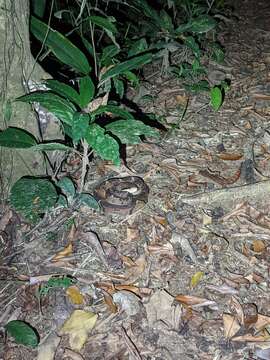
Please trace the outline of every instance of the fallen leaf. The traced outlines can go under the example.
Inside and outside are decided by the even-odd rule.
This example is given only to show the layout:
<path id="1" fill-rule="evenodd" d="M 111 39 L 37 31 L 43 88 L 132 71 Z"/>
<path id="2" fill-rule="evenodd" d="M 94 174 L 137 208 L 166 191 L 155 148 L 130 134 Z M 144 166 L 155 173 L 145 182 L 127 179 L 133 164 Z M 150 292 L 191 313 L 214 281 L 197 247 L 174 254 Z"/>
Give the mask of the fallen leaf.
<path id="1" fill-rule="evenodd" d="M 270 317 L 268 316 L 263 315 L 259 314 L 258 313 L 258 318 L 256 324 L 255 323 L 255 328 L 258 332 L 259 331 L 263 330 L 266 326 L 270 325 Z"/>
<path id="2" fill-rule="evenodd" d="M 240 303 L 236 298 L 237 297 L 232 296 L 230 300 L 229 305 L 231 309 L 232 312 L 236 315 L 238 322 L 242 325 L 244 325 L 244 314 L 243 309 Z"/>
<path id="3" fill-rule="evenodd" d="M 84 303 L 84 298 L 77 286 L 73 285 L 74 286 L 71 286 L 66 289 L 66 293 L 68 296 L 72 304 L 80 305 Z"/>
<path id="4" fill-rule="evenodd" d="M 154 325 L 156 322 L 160 320 L 168 326 L 169 328 L 174 329 L 179 328 L 179 324 L 181 320 L 182 312 L 182 308 L 178 305 L 174 306 L 174 297 L 164 290 L 157 290 L 150 298 L 149 302 L 145 306 L 148 321 L 150 325 Z"/>
<path id="5" fill-rule="evenodd" d="M 59 334 L 60 336 L 65 335 L 69 335 L 69 343 L 72 350 L 76 351 L 80 351 L 84 345 L 87 339 L 88 334 L 94 327 L 96 323 L 98 315 L 94 313 L 81 310 L 74 310 L 70 317 L 67 319 L 60 330 Z"/>
<path id="6" fill-rule="evenodd" d="M 112 295 L 107 292 L 103 290 L 104 301 L 108 308 L 111 313 L 116 313 L 118 312 L 118 308 L 116 304 L 114 303 Z"/>
<path id="7" fill-rule="evenodd" d="M 142 305 L 140 301 L 140 298 L 133 293 L 128 291 L 123 290 L 117 292 L 113 294 L 113 302 L 118 305 L 120 309 L 125 311 L 128 316 L 133 316 L 141 312 L 142 310 Z"/>
<path id="8" fill-rule="evenodd" d="M 266 247 L 265 243 L 263 242 L 265 241 L 259 240 L 254 240 L 252 245 L 253 251 L 257 253 L 261 253 L 261 252 L 265 251 Z"/>
<path id="9" fill-rule="evenodd" d="M 252 326 L 257 322 L 258 318 L 258 314 L 256 305 L 251 303 L 247 303 L 242 305 L 243 313 L 243 321 L 244 325 L 246 328 L 250 328 Z"/>
<path id="10" fill-rule="evenodd" d="M 218 153 L 218 157 L 223 160 L 226 160 L 233 161 L 241 159 L 243 156 L 242 154 L 238 153 L 226 153 L 224 152 L 219 154 Z"/>
<path id="11" fill-rule="evenodd" d="M 183 304 L 195 307 L 199 307 L 206 306 L 217 308 L 217 305 L 215 301 L 212 301 L 207 299 L 194 296 L 184 295 L 177 295 L 176 297 L 175 295 L 175 300 L 178 301 Z"/>
<path id="12" fill-rule="evenodd" d="M 233 341 L 246 342 L 265 342 L 270 340 L 270 335 L 262 336 L 255 336 L 251 334 L 245 334 L 245 335 L 232 338 L 231 340 Z"/>
<path id="13" fill-rule="evenodd" d="M 37 360 L 54 360 L 56 350 L 59 344 L 61 339 L 54 333 L 56 332 L 52 332 L 45 340 L 45 341 L 40 344 L 38 348 L 38 351 Z"/>
<path id="14" fill-rule="evenodd" d="M 232 338 L 239 330 L 241 327 L 236 317 L 230 314 L 228 314 L 224 313 L 222 317 L 223 317 L 224 332 L 224 336 L 228 339 Z"/>
<path id="15" fill-rule="evenodd" d="M 192 288 L 196 287 L 204 275 L 204 273 L 199 271 L 200 272 L 196 272 L 192 277 L 190 283 L 190 287 Z"/>
<path id="16" fill-rule="evenodd" d="M 51 261 L 54 262 L 56 262 L 62 259 L 63 258 L 71 255 L 73 251 L 73 246 L 71 242 L 64 248 L 64 249 L 60 251 L 53 257 Z"/>

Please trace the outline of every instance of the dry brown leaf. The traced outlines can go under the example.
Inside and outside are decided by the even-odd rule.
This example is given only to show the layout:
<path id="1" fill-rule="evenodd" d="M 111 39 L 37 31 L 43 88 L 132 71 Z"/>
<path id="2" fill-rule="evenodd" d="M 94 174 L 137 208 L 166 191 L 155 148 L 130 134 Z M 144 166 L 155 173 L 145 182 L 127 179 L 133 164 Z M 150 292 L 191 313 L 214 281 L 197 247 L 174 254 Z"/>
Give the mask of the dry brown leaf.
<path id="1" fill-rule="evenodd" d="M 135 265 L 129 268 L 127 272 L 127 282 L 132 284 L 134 282 L 141 276 L 144 271 L 146 267 L 146 260 L 144 255 L 142 255 L 135 261 Z"/>
<path id="2" fill-rule="evenodd" d="M 108 310 L 112 313 L 116 313 L 118 312 L 118 308 L 116 304 L 114 303 L 113 298 L 109 293 L 103 290 L 104 301 L 108 308 Z"/>
<path id="3" fill-rule="evenodd" d="M 74 310 L 69 319 L 67 319 L 59 332 L 59 336 L 65 335 L 69 335 L 69 342 L 71 349 L 76 351 L 80 351 L 84 345 L 88 337 L 88 333 L 92 330 L 96 323 L 98 315 L 94 313 L 81 310 Z"/>
<path id="4" fill-rule="evenodd" d="M 256 305 L 251 303 L 246 303 L 248 304 L 243 304 L 242 306 L 244 318 L 243 319 L 244 325 L 246 328 L 250 328 L 252 326 L 257 322 L 258 318 L 258 314 Z"/>
<path id="5" fill-rule="evenodd" d="M 269 316 L 261 315 L 263 314 L 258 314 L 258 318 L 256 323 L 255 326 L 254 326 L 257 331 L 259 331 L 263 330 L 266 326 L 270 325 L 270 318 Z"/>
<path id="6" fill-rule="evenodd" d="M 175 300 L 180 302 L 181 303 L 191 306 L 201 307 L 202 306 L 215 306 L 217 305 L 215 301 L 212 301 L 207 299 L 194 296 L 186 295 L 177 295 L 176 297 L 175 295 Z"/>
<path id="7" fill-rule="evenodd" d="M 255 336 L 251 334 L 246 334 L 242 336 L 238 336 L 231 339 L 232 341 L 247 342 L 266 342 L 270 340 L 270 335 L 262 336 Z"/>
<path id="8" fill-rule="evenodd" d="M 227 153 L 223 152 L 225 153 L 221 153 L 217 155 L 221 160 L 229 161 L 233 161 L 241 159 L 243 156 L 242 154 L 238 153 Z"/>
<path id="9" fill-rule="evenodd" d="M 236 317 L 230 314 L 228 314 L 224 313 L 222 317 L 223 317 L 224 332 L 224 336 L 228 339 L 232 338 L 239 330 L 241 327 Z"/>
<path id="10" fill-rule="evenodd" d="M 237 297 L 232 296 L 230 300 L 229 305 L 231 309 L 232 312 L 236 315 L 238 322 L 242 325 L 244 325 L 244 314 L 243 309 L 240 303 L 236 298 Z"/>
<path id="11" fill-rule="evenodd" d="M 77 286 L 73 285 L 74 286 L 71 286 L 66 289 L 66 293 L 68 296 L 72 304 L 80 305 L 84 303 L 84 298 L 79 289 Z"/>
<path id="12" fill-rule="evenodd" d="M 266 248 L 265 242 L 261 240 L 254 240 L 252 246 L 254 252 L 259 253 L 264 252 Z"/>
<path id="13" fill-rule="evenodd" d="M 55 332 L 53 332 L 39 345 L 38 350 L 37 360 L 53 360 L 55 357 L 55 353 L 58 346 L 60 342 L 61 338 L 56 335 Z"/>
<path id="14" fill-rule="evenodd" d="M 188 97 L 184 95 L 176 95 L 175 97 L 177 104 L 184 106 L 186 106 L 187 100 L 188 102 Z"/>
<path id="15" fill-rule="evenodd" d="M 64 249 L 60 251 L 53 257 L 51 261 L 54 262 L 56 262 L 63 259 L 63 258 L 67 257 L 71 255 L 73 251 L 73 246 L 71 242 L 64 248 Z"/>

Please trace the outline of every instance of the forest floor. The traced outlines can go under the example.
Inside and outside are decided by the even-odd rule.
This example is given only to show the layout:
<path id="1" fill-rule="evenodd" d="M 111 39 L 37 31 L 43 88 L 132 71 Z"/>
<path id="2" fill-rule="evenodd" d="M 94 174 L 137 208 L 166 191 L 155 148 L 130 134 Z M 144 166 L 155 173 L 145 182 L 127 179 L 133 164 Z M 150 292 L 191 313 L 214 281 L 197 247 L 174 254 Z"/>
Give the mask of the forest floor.
<path id="1" fill-rule="evenodd" d="M 0 290 L 1 324 L 18 318 L 25 321 L 38 330 L 40 338 L 39 348 L 30 349 L 5 338 L 3 330 L 0 340 L 0 359 L 86 359 L 217 360 L 270 359 L 270 294 L 269 290 L 270 254 L 270 126 L 270 5 L 269 1 L 237 1 L 233 17 L 224 20 L 218 38 L 226 50 L 226 59 L 223 65 L 209 64 L 212 84 L 222 78 L 231 79 L 231 87 L 220 110 L 216 113 L 207 104 L 207 96 L 200 94 L 191 96 L 186 114 L 180 124 L 181 110 L 189 97 L 177 79 L 161 79 L 154 69 L 148 68 L 145 82 L 142 81 L 141 94 L 151 96 L 152 101 L 146 104 L 140 94 L 133 94 L 142 109 L 167 118 L 168 131 L 163 133 L 160 141 L 143 143 L 127 148 L 127 163 L 118 168 L 96 159 L 91 166 L 87 181 L 89 191 L 103 179 L 133 175 L 142 177 L 151 190 L 146 204 L 139 203 L 131 215 L 106 215 L 85 209 L 75 213 L 66 212 L 47 218 L 31 232 L 27 226 L 19 223 L 17 216 L 8 210 L 0 222 L 2 246 Z M 39 295 L 39 282 L 64 274 L 76 279 L 76 283 L 65 289 L 70 278 L 48 283 Z M 72 315 L 72 324 L 63 327 L 63 323 Z M 67 217 L 74 220 L 71 227 L 66 223 Z M 28 242 L 23 241 L 26 233 Z"/>

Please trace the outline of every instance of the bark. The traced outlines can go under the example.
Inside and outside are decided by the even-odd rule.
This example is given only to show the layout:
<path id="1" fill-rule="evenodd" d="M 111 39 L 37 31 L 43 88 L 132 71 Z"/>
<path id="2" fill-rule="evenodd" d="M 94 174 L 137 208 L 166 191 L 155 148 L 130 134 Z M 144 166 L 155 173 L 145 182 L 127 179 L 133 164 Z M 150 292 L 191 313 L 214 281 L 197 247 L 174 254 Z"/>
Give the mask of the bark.
<path id="1" fill-rule="evenodd" d="M 1 97 L 0 95 L 1 112 L 0 129 L 2 130 L 9 126 L 13 126 L 25 129 L 33 134 L 38 139 L 40 139 L 40 134 L 37 116 L 30 105 L 19 102 L 13 102 L 17 97 L 29 92 L 27 84 L 29 80 L 36 82 L 40 82 L 40 80 L 50 77 L 37 63 L 31 54 L 29 36 L 29 0 L 23 0 L 16 1 L 12 0 L 0 0 L 0 44 L 2 44 L 0 51 L 0 85 Z M 1 197 L 6 197 L 12 184 L 19 178 L 26 175 L 34 176 L 46 174 L 46 168 L 44 159 L 42 154 L 31 150 L 11 149 L 0 147 L 0 175 Z M 57 138 L 59 131 L 58 125 L 54 125 L 49 137 L 53 137 Z M 12 108 L 12 114 L 10 120 L 5 114 L 9 102 L 11 102 Z"/>

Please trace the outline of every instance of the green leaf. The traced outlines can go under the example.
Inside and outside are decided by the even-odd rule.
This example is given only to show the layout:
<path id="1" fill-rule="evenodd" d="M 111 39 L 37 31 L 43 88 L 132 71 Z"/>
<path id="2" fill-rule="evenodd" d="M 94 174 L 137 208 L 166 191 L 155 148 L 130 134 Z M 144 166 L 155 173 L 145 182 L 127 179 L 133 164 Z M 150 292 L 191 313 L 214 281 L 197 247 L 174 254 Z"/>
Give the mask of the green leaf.
<path id="1" fill-rule="evenodd" d="M 29 102 L 38 102 L 42 106 L 52 113 L 59 119 L 65 123 L 71 126 L 73 118 L 73 115 L 76 110 L 75 106 L 67 100 L 52 92 L 46 91 L 36 91 L 38 92 L 33 92 L 29 94 L 24 95 L 16 99 L 16 101 Z"/>
<path id="2" fill-rule="evenodd" d="M 111 68 L 101 76 L 101 81 L 103 81 L 131 70 L 140 68 L 141 67 L 147 63 L 151 62 L 152 58 L 152 54 L 148 53 L 128 60 L 121 63 L 117 64 Z"/>
<path id="3" fill-rule="evenodd" d="M 130 71 L 127 71 L 122 75 L 132 84 L 130 85 L 135 87 L 139 85 L 139 79 L 134 73 Z"/>
<path id="4" fill-rule="evenodd" d="M 81 39 L 85 47 L 91 56 L 94 57 L 95 55 L 95 51 L 94 53 L 93 47 L 90 43 L 85 37 L 81 36 Z"/>
<path id="5" fill-rule="evenodd" d="M 80 106 L 80 101 L 78 92 L 72 87 L 68 85 L 53 79 L 50 79 L 45 82 L 46 86 L 52 90 L 54 92 L 58 94 L 62 97 L 66 97 L 71 101 L 75 103 L 76 105 Z"/>
<path id="6" fill-rule="evenodd" d="M 4 147 L 13 148 L 23 149 L 24 148 L 29 148 L 37 144 L 37 142 L 34 136 L 26 131 L 22 129 L 13 127 L 10 127 L 0 132 L 0 146 Z"/>
<path id="7" fill-rule="evenodd" d="M 115 45 L 110 45 L 103 48 L 103 49 L 101 58 L 100 63 L 102 67 L 107 67 L 113 63 L 113 59 L 120 51 L 120 49 Z"/>
<path id="8" fill-rule="evenodd" d="M 200 57 L 201 53 L 200 47 L 199 46 L 195 40 L 193 36 L 189 36 L 187 37 L 186 37 L 184 42 L 186 46 L 190 48 L 193 52 L 196 57 Z"/>
<path id="9" fill-rule="evenodd" d="M 216 111 L 218 111 L 221 106 L 223 102 L 223 95 L 221 89 L 218 87 L 216 86 L 212 88 L 210 92 L 211 104 L 212 108 Z"/>
<path id="10" fill-rule="evenodd" d="M 5 325 L 5 328 L 10 336 L 11 336 L 15 339 L 16 343 L 22 344 L 26 346 L 29 346 L 33 348 L 37 347 L 39 342 L 39 337 L 36 330 L 31 327 L 30 325 L 23 321 L 17 320 L 13 320 L 11 321 Z"/>
<path id="11" fill-rule="evenodd" d="M 4 119 L 6 123 L 10 122 L 10 121 L 12 114 L 12 105 L 10 100 L 8 100 L 4 102 L 4 103 L 3 109 Z"/>
<path id="12" fill-rule="evenodd" d="M 13 207 L 26 218 L 35 224 L 39 220 L 41 215 L 54 206 L 57 200 L 58 196 L 55 187 L 52 182 L 47 179 L 37 178 L 32 178 L 22 177 L 12 186 L 9 199 L 10 202 Z"/>
<path id="13" fill-rule="evenodd" d="M 123 81 L 116 78 L 113 78 L 113 81 L 116 93 L 119 95 L 120 99 L 122 99 L 124 94 L 124 85 Z"/>
<path id="14" fill-rule="evenodd" d="M 195 92 L 206 91 L 207 93 L 210 89 L 209 83 L 205 80 L 202 80 L 198 82 L 190 85 L 188 84 L 184 84 L 185 88 L 188 90 Z"/>
<path id="15" fill-rule="evenodd" d="M 146 51 L 148 49 L 148 45 L 146 40 L 145 38 L 141 38 L 133 43 L 128 52 L 128 57 L 131 57 L 137 55 L 142 52 Z"/>
<path id="16" fill-rule="evenodd" d="M 160 137 L 158 130 L 146 125 L 142 122 L 137 120 L 118 120 L 106 126 L 106 130 L 110 131 L 124 144 L 137 144 L 141 142 L 140 136 L 143 135 L 153 137 Z"/>
<path id="17" fill-rule="evenodd" d="M 107 18 L 99 16 L 90 16 L 83 20 L 85 21 L 89 20 L 96 25 L 102 28 L 103 30 L 111 32 L 113 34 L 117 34 L 117 32 L 118 32 L 116 27 L 113 23 L 112 20 L 116 20 L 113 18 Z"/>
<path id="18" fill-rule="evenodd" d="M 116 165 L 120 165 L 119 144 L 114 138 L 107 134 L 105 134 L 105 130 L 97 124 L 91 124 L 85 137 L 85 138 L 88 143 L 96 152 L 102 159 L 106 160 L 110 160 Z"/>
<path id="19" fill-rule="evenodd" d="M 89 76 L 85 76 L 79 79 L 79 86 L 80 92 L 79 99 L 81 108 L 85 108 L 90 102 L 92 100 L 95 93 L 95 87 L 90 77 Z"/>
<path id="20" fill-rule="evenodd" d="M 88 20 L 89 20 L 93 23 L 98 26 L 103 30 L 105 31 L 107 35 L 118 48 L 119 46 L 116 41 L 115 36 L 117 33 L 118 32 L 116 26 L 112 23 L 115 22 L 115 18 L 113 17 L 107 17 L 107 18 L 99 16 L 90 16 L 83 21 Z"/>
<path id="21" fill-rule="evenodd" d="M 90 120 L 90 116 L 89 114 L 79 113 L 75 113 L 73 118 L 72 133 L 72 138 L 74 142 L 76 142 L 80 140 L 80 139 L 84 137 L 87 131 Z"/>
<path id="22" fill-rule="evenodd" d="M 65 64 L 73 68 L 79 72 L 84 74 L 88 74 L 90 72 L 91 68 L 85 55 L 73 44 L 64 36 L 60 33 L 55 30 L 51 29 L 49 26 L 33 16 L 31 16 L 30 23 L 30 27 L 31 31 L 36 38 L 40 41 L 45 43 L 59 60 Z"/>
<path id="23" fill-rule="evenodd" d="M 95 198 L 91 195 L 87 193 L 80 193 L 82 194 L 78 194 L 77 198 L 76 196 L 76 200 L 79 204 L 80 205 L 85 205 L 95 210 L 100 210 L 100 208 L 99 204 Z"/>
<path id="24" fill-rule="evenodd" d="M 161 10 L 160 14 L 160 18 L 162 23 L 162 28 L 166 30 L 170 33 L 173 32 L 174 28 L 172 21 L 172 19 L 169 15 L 165 10 Z"/>
<path id="25" fill-rule="evenodd" d="M 100 115 L 107 112 L 107 113 L 111 113 L 125 119 L 134 119 L 133 115 L 128 111 L 115 105 L 103 105 L 105 106 L 101 106 L 96 110 L 94 111 L 90 114 L 92 119 L 93 119 L 99 115 Z"/>
<path id="26" fill-rule="evenodd" d="M 47 143 L 42 143 L 35 145 L 31 147 L 31 150 L 36 151 L 69 151 L 73 149 L 73 148 L 64 144 L 56 142 L 49 142 Z"/>
<path id="27" fill-rule="evenodd" d="M 217 23 L 211 16 L 207 15 L 202 15 L 192 20 L 189 24 L 190 26 L 188 30 L 194 33 L 204 33 L 209 31 L 216 27 Z"/>
<path id="28" fill-rule="evenodd" d="M 74 184 L 72 180 L 68 177 L 63 177 L 62 179 L 57 182 L 57 185 L 67 197 L 74 197 L 76 193 L 76 189 Z"/>

